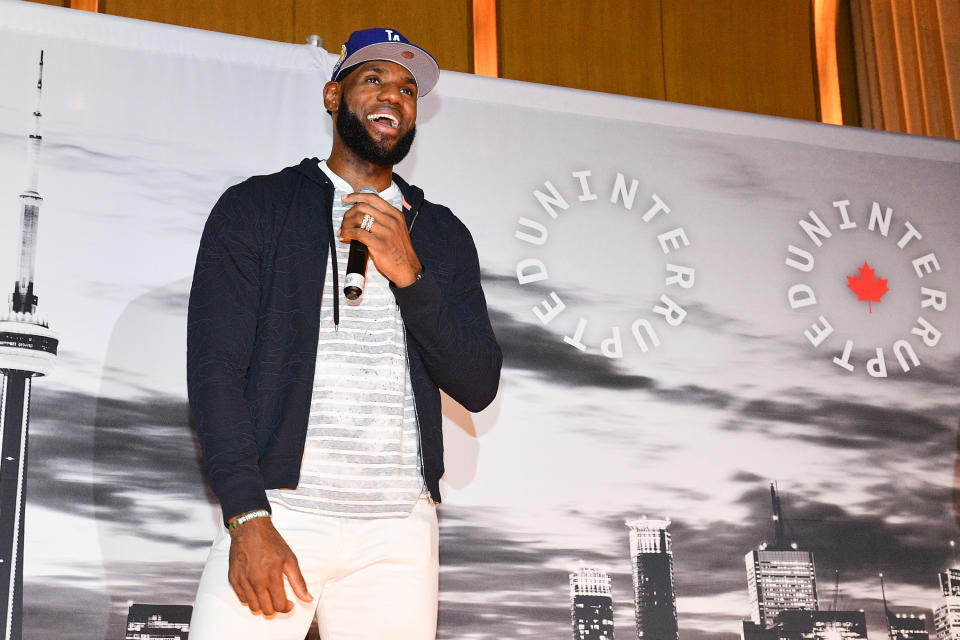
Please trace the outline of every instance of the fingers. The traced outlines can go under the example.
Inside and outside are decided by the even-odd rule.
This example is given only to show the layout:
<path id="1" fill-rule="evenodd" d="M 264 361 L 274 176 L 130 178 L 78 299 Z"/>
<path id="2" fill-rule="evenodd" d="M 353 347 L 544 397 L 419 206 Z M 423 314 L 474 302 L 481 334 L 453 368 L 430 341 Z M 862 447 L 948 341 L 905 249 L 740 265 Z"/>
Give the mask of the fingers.
<path id="1" fill-rule="evenodd" d="M 338 233 L 342 242 L 348 243 L 352 240 L 359 240 L 365 244 L 373 250 L 377 248 L 382 249 L 397 244 L 408 246 L 410 242 L 405 220 L 400 212 L 389 205 L 385 207 L 390 211 L 378 209 L 361 203 L 348 210 L 345 214 Z M 367 227 L 363 228 L 366 220 Z"/>
<path id="2" fill-rule="evenodd" d="M 307 588 L 305 580 L 300 570 L 296 557 L 292 553 L 290 559 L 284 565 L 284 573 L 296 597 L 305 602 L 309 602 L 313 599 Z"/>
<path id="3" fill-rule="evenodd" d="M 365 215 L 369 215 L 382 224 L 391 220 L 405 226 L 403 214 L 389 203 L 381 198 L 377 194 L 356 193 L 343 196 L 342 202 L 347 205 L 354 205 L 345 212 L 343 227 L 358 226 Z"/>
<path id="4" fill-rule="evenodd" d="M 397 210 L 391 207 L 385 210 L 359 203 L 346 212 L 342 221 L 340 230 L 342 239 L 343 232 L 352 229 L 362 230 L 364 220 L 372 219 L 372 224 L 369 228 L 370 232 L 381 235 L 402 234 L 406 232 L 406 223 L 401 213 Z"/>
<path id="5" fill-rule="evenodd" d="M 270 616 L 277 612 L 286 613 L 293 609 L 293 603 L 287 599 L 281 573 L 275 573 L 269 576 L 269 581 L 265 595 L 270 607 L 266 607 L 262 610 L 265 616 Z M 264 602 L 263 598 L 260 603 Z M 268 612 L 267 608 L 271 609 Z"/>
<path id="6" fill-rule="evenodd" d="M 264 574 L 254 577 L 240 575 L 235 578 L 231 575 L 230 581 L 240 602 L 249 608 L 252 613 L 256 614 L 260 613 L 268 617 L 279 613 L 287 613 L 293 609 L 294 603 L 287 599 L 281 572 L 277 572 L 270 574 Z M 302 588 L 302 592 L 306 592 L 305 582 Z"/>
<path id="7" fill-rule="evenodd" d="M 293 609 L 294 603 L 287 599 L 281 573 L 277 573 L 262 580 L 251 581 L 241 576 L 235 578 L 231 575 L 230 582 L 240 602 L 255 614 L 260 613 L 267 617 L 280 613 L 287 613 Z M 300 575 L 300 584 L 294 590 L 295 594 L 299 588 L 298 596 L 302 600 L 313 600 L 307 591 L 304 579 Z"/>
<path id="8" fill-rule="evenodd" d="M 421 269 L 421 265 L 413 248 L 404 217 L 400 211 L 374 194 L 365 194 L 355 193 L 343 197 L 343 203 L 354 204 L 344 215 L 339 234 L 341 241 L 345 243 L 355 240 L 367 245 L 371 259 L 379 272 L 389 280 L 398 286 L 407 286 L 415 280 Z M 372 223 L 363 228 L 365 216 L 372 219 Z"/>
<path id="9" fill-rule="evenodd" d="M 354 205 L 362 203 L 380 209 L 391 209 L 396 211 L 388 202 L 375 193 L 361 193 L 357 192 L 346 195 L 342 197 L 342 203 L 349 205 Z"/>
<path id="10" fill-rule="evenodd" d="M 371 213 L 375 212 L 396 217 L 402 218 L 402 213 L 388 202 L 376 194 L 358 193 L 344 195 L 341 202 L 352 207 L 346 212 L 349 213 L 357 209 Z"/>
<path id="11" fill-rule="evenodd" d="M 258 519 L 246 523 L 232 533 L 228 579 L 240 602 L 255 614 L 261 613 L 267 617 L 280 613 L 290 612 L 294 607 L 294 603 L 288 599 L 283 579 L 286 574 L 294 592 L 301 600 L 308 601 L 313 600 L 308 592 L 295 555 L 272 525 L 268 519 Z"/>
<path id="12" fill-rule="evenodd" d="M 240 602 L 245 606 L 251 606 L 251 594 L 253 593 L 250 589 L 249 584 L 238 572 L 231 569 L 228 576 L 229 581 Z M 256 603 L 252 610 L 259 610 L 259 604 Z"/>

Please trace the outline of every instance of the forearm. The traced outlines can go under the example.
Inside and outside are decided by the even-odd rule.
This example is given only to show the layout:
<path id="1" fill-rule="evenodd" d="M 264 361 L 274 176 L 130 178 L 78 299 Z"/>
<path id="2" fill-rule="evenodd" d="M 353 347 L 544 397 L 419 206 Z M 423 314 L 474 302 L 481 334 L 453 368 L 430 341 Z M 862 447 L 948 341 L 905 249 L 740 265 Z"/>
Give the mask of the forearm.
<path id="1" fill-rule="evenodd" d="M 394 289 L 409 338 L 414 342 L 428 371 L 438 386 L 470 411 L 480 411 L 493 400 L 497 392 L 502 361 L 502 353 L 491 328 L 479 279 L 456 296 L 445 296 L 439 284 L 429 271 L 425 271 L 422 278 L 407 287 Z"/>
<path id="2" fill-rule="evenodd" d="M 258 466 L 259 452 L 254 436 L 253 420 L 244 395 L 246 377 L 255 339 L 259 298 L 259 252 L 250 239 L 255 237 L 245 219 L 245 211 L 226 193 L 212 210 L 201 240 L 189 301 L 187 329 L 187 378 L 190 406 L 212 489 L 220 501 L 225 519 L 244 511 L 266 507 L 266 500 Z"/>

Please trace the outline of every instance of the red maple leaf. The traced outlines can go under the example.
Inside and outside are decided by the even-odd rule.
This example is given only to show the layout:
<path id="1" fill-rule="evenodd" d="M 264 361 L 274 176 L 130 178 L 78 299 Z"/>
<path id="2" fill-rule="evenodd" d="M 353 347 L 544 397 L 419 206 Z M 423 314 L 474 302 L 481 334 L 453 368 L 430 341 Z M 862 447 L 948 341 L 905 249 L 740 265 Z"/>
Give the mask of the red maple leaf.
<path id="1" fill-rule="evenodd" d="M 872 315 L 872 302 L 881 302 L 882 297 L 888 292 L 888 280 L 876 278 L 874 268 L 873 270 L 865 260 L 864 265 L 858 269 L 858 276 L 848 276 L 848 286 L 858 297 L 858 301 L 868 301 L 868 310 Z"/>

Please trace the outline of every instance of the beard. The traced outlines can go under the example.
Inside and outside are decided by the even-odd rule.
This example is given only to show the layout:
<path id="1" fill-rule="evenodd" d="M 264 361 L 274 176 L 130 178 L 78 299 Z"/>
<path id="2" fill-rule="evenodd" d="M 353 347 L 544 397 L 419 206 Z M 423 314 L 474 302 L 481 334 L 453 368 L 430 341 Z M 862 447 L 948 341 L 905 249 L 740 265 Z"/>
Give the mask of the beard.
<path id="1" fill-rule="evenodd" d="M 387 168 L 392 167 L 404 159 L 410 150 L 417 130 L 414 125 L 407 133 L 398 138 L 392 148 L 376 141 L 368 132 L 363 121 L 352 111 L 346 106 L 345 101 L 341 100 L 338 106 L 336 124 L 337 133 L 346 146 L 362 159 L 373 164 Z"/>

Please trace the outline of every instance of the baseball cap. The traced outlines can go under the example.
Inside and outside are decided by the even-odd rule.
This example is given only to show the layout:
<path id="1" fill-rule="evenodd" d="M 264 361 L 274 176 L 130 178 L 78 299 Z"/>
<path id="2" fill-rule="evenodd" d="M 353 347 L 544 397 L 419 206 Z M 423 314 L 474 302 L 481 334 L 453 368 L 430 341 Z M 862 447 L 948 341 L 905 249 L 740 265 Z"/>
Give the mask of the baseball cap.
<path id="1" fill-rule="evenodd" d="M 337 82 L 341 73 L 354 65 L 373 60 L 386 60 L 397 63 L 410 71 L 416 81 L 419 96 L 426 95 L 435 85 L 439 76 L 439 68 L 435 59 L 425 50 L 411 43 L 396 29 L 372 28 L 364 30 L 354 31 L 342 47 L 340 57 L 334 67 L 331 80 Z"/>

